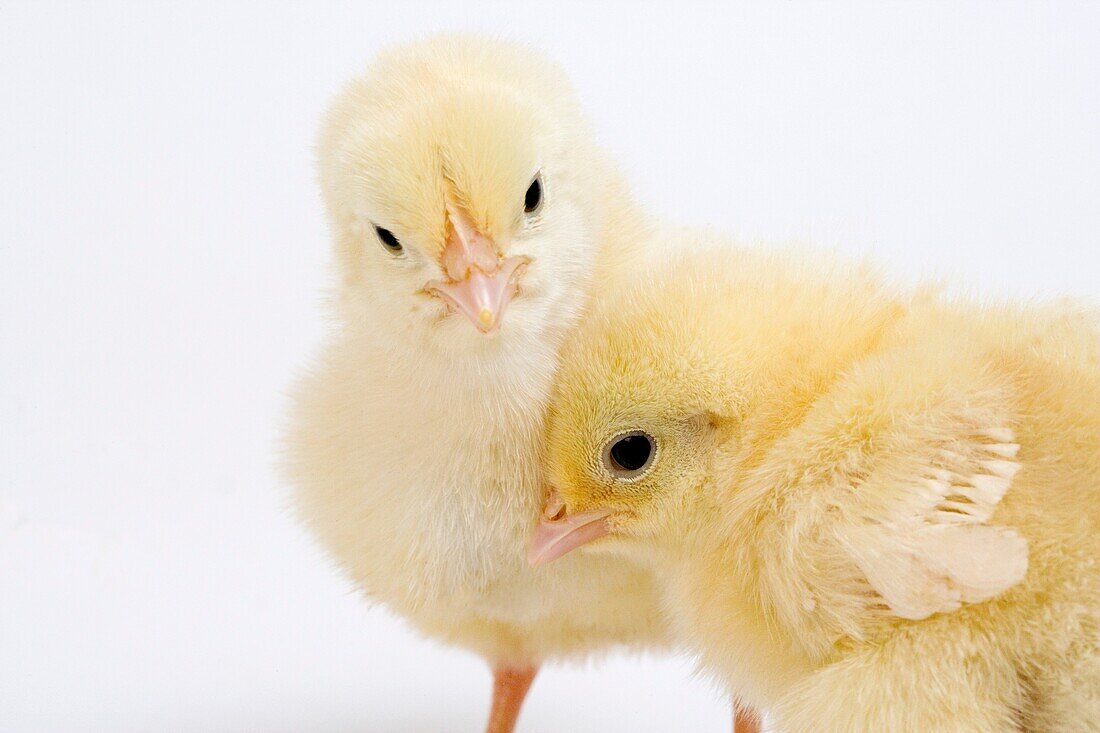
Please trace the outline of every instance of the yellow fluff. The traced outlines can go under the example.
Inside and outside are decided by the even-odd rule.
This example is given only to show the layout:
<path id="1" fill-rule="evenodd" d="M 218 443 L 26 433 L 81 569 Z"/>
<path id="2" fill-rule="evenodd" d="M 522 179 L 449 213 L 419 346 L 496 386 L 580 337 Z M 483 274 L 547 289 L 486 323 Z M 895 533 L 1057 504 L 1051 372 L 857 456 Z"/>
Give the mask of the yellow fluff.
<path id="1" fill-rule="evenodd" d="M 868 269 L 813 258 L 718 248 L 656 268 L 625 296 L 604 300 L 566 348 L 548 423 L 548 474 L 565 507 L 562 517 L 607 513 L 611 534 L 573 554 L 632 557 L 656 564 L 675 632 L 700 655 L 701 663 L 747 702 L 770 711 L 779 730 L 789 733 L 868 731 L 1100 731 L 1100 349 L 1094 317 L 1072 304 L 984 306 L 926 291 L 901 296 Z M 655 449 L 650 464 L 631 474 L 608 451 L 630 430 L 650 435 Z M 680 234 L 678 250 L 711 249 L 713 237 Z"/>
<path id="2" fill-rule="evenodd" d="M 531 570 L 521 553 L 543 492 L 539 457 L 544 415 L 561 342 L 578 321 L 593 282 L 606 286 L 606 263 L 626 264 L 648 239 L 648 224 L 617 173 L 597 148 L 569 85 L 555 65 L 521 47 L 480 37 L 443 36 L 389 50 L 335 99 L 318 141 L 319 174 L 337 253 L 333 334 L 294 393 L 285 467 L 301 514 L 333 557 L 369 597 L 397 613 L 425 634 L 479 652 L 498 670 L 498 687 L 514 699 L 494 715 L 491 730 L 508 730 L 533 669 L 543 660 L 585 655 L 617 644 L 659 646 L 667 634 L 650 574 L 622 557 L 576 557 L 560 567 Z M 456 223 L 448 223 L 449 207 L 465 211 L 468 230 L 529 263 L 498 333 L 488 338 L 426 291 L 426 283 L 445 277 L 441 252 Z M 525 191 L 539 175 L 546 191 L 538 211 L 526 212 Z"/>

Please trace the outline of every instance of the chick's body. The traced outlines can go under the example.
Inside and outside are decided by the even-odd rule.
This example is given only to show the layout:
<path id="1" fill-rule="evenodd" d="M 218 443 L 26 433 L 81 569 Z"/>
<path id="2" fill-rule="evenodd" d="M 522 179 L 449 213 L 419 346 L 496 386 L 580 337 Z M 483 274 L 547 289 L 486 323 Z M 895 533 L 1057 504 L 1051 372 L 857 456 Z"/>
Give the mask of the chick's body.
<path id="1" fill-rule="evenodd" d="M 570 516 L 607 515 L 612 534 L 584 551 L 656 559 L 675 631 L 737 696 L 773 714 L 779 731 L 1080 731 L 1100 729 L 1100 352 L 1094 320 L 1069 304 L 1025 308 L 980 306 L 928 293 L 899 297 L 866 270 L 815 265 L 791 256 L 743 253 L 695 256 L 665 270 L 592 317 L 565 354 L 549 425 L 549 473 Z M 605 448 L 627 430 L 652 436 L 655 457 L 642 475 L 626 475 Z"/>
<path id="2" fill-rule="evenodd" d="M 586 654 L 618 644 L 653 646 L 663 643 L 665 632 L 651 575 L 621 557 L 579 557 L 561 567 L 534 571 L 523 561 L 523 549 L 543 492 L 538 455 L 546 403 L 561 341 L 574 327 L 611 250 L 628 260 L 649 226 L 616 173 L 591 141 L 591 134 L 559 70 L 523 48 L 482 38 L 447 36 L 389 51 L 337 98 L 319 140 L 320 179 L 336 243 L 338 279 L 333 300 L 335 331 L 294 394 L 286 464 L 300 513 L 330 553 L 368 596 L 404 617 L 422 633 L 474 650 L 499 669 L 528 678 L 544 659 Z M 490 729 L 510 730 L 519 703 L 514 703 Z M 499 278 L 494 301 L 478 283 Z"/>

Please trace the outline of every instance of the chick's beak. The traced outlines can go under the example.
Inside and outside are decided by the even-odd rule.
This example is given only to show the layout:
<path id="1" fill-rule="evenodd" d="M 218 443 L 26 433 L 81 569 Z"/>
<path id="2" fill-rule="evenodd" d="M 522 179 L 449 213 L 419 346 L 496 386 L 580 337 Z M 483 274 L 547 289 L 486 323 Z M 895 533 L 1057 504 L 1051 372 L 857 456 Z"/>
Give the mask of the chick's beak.
<path id="1" fill-rule="evenodd" d="M 608 519 L 610 512 L 606 510 L 594 510 L 572 514 L 568 514 L 558 492 L 552 489 L 530 543 L 528 553 L 529 564 L 534 567 L 550 562 L 583 545 L 610 534 Z"/>
<path id="2" fill-rule="evenodd" d="M 492 336 L 499 329 L 505 310 L 517 291 L 519 278 L 529 259 L 521 256 L 504 258 L 499 255 L 493 241 L 478 230 L 462 209 L 448 203 L 447 210 L 451 230 L 440 260 L 447 279 L 431 281 L 426 286 L 425 290 L 438 296 L 452 308 L 466 316 L 481 333 Z"/>

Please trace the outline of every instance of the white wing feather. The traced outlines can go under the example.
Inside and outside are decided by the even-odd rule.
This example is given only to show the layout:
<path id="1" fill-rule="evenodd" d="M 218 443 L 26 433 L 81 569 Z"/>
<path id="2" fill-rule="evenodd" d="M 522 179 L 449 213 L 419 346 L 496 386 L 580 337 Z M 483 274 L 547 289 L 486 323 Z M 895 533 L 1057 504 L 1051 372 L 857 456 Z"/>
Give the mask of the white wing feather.
<path id="1" fill-rule="evenodd" d="M 837 527 L 837 539 L 893 614 L 910 620 L 958 609 L 962 603 L 975 603 L 991 599 L 1023 580 L 1028 562 L 1026 540 L 1011 528 L 994 526 L 987 523 L 1021 467 L 1015 459 L 1019 446 L 1012 442 L 1012 431 L 1000 428 L 976 432 L 970 444 L 940 451 L 922 475 L 914 476 L 890 511 L 878 521 L 849 522 Z"/>

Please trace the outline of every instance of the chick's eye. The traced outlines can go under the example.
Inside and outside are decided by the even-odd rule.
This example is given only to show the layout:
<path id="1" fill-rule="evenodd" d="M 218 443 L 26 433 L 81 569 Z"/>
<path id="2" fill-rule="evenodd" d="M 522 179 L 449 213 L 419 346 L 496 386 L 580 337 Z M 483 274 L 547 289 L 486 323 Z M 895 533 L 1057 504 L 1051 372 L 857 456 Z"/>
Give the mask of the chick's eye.
<path id="1" fill-rule="evenodd" d="M 652 463 L 656 450 L 654 439 L 643 431 L 633 431 L 619 436 L 610 441 L 605 451 L 604 460 L 605 464 L 612 474 L 618 478 L 634 478 L 641 475 Z"/>
<path id="2" fill-rule="evenodd" d="M 376 225 L 375 230 L 380 241 L 387 251 L 393 254 L 398 254 L 402 252 L 403 248 L 401 244 L 391 231 Z"/>
<path id="3" fill-rule="evenodd" d="M 536 213 L 541 208 L 543 197 L 543 188 L 541 179 L 541 175 L 537 175 L 530 184 L 525 194 L 524 201 L 524 212 L 530 214 Z"/>

